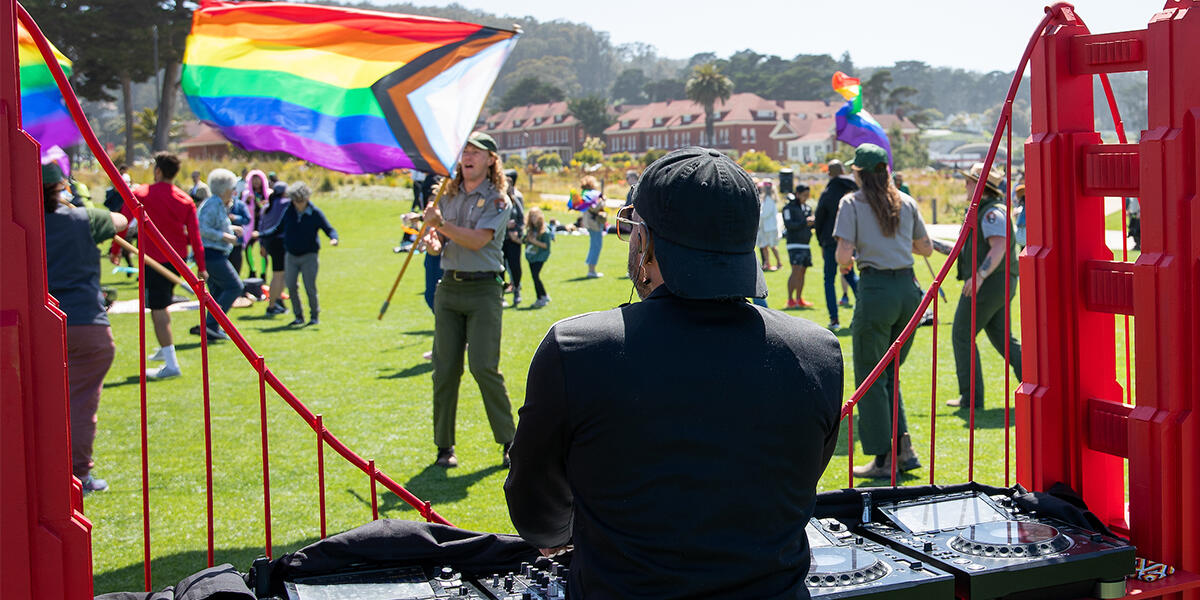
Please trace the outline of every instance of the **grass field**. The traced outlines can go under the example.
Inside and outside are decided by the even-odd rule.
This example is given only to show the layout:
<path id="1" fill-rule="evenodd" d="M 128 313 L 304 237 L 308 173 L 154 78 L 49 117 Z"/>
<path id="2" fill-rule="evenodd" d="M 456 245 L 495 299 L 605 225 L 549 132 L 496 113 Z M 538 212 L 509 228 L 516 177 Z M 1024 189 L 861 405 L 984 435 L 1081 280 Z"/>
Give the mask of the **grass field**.
<path id="1" fill-rule="evenodd" d="M 283 382 L 324 419 L 331 431 L 457 525 L 474 530 L 513 532 L 503 500 L 500 454 L 485 420 L 478 390 L 468 374 L 462 383 L 458 426 L 460 468 L 447 471 L 433 466 L 430 365 L 420 355 L 431 347 L 433 319 L 422 298 L 423 269 L 416 258 L 382 322 L 375 317 L 403 258 L 392 253 L 409 199 L 407 190 L 348 187 L 314 198 L 341 234 L 341 246 L 321 250 L 321 325 L 290 329 L 290 315 L 263 317 L 264 304 L 232 311 L 232 319 Z M 205 509 L 201 377 L 198 339 L 186 332 L 198 319 L 194 313 L 174 313 L 174 329 L 184 376 L 148 385 L 150 487 L 153 587 L 162 588 L 205 566 Z M 138 331 L 136 315 L 112 315 L 118 355 L 107 377 L 100 410 L 95 473 L 109 482 L 110 490 L 85 498 L 86 514 L 93 524 L 95 593 L 142 589 L 142 539 L 139 442 Z M 245 569 L 264 548 L 257 377 L 231 343 L 218 343 L 210 348 L 216 508 L 216 560 Z M 542 276 L 554 301 L 541 311 L 527 308 L 534 295 L 526 274 L 526 305 L 505 311 L 502 368 L 515 409 L 522 405 L 531 355 L 549 326 L 559 319 L 582 312 L 612 308 L 629 299 L 631 284 L 622 276 L 626 247 L 613 236 L 606 237 L 598 281 L 583 279 L 587 237 L 559 236 Z M 928 481 L 930 415 L 937 419 L 937 482 L 966 481 L 968 432 L 963 414 L 943 404 L 957 394 L 949 328 L 959 293 L 958 282 L 946 282 L 950 303 L 941 305 L 937 349 L 937 399 L 931 403 L 932 328 L 921 328 L 901 376 L 913 439 L 926 466 L 903 477 L 904 484 Z M 316 436 L 268 388 L 273 539 L 275 556 L 318 538 Z M 976 480 L 1004 484 L 1004 427 L 1002 361 L 985 340 L 981 344 L 989 406 L 977 415 Z M 329 531 L 338 533 L 371 519 L 369 478 L 326 451 Z M 818 306 L 790 314 L 826 324 L 819 255 L 807 278 L 804 296 Z M 846 487 L 847 460 L 844 440 L 820 484 L 824 490 Z M 380 496 L 381 517 L 415 518 L 416 513 L 392 494 Z M 766 274 L 772 308 L 781 308 L 786 294 L 786 270 Z M 136 298 L 135 280 L 109 273 L 105 263 L 103 282 L 117 287 L 121 299 Z M 850 338 L 846 329 L 839 333 L 849 366 Z M 919 259 L 916 272 L 924 285 L 931 279 Z M 147 318 L 147 352 L 154 351 L 153 330 Z M 849 325 L 852 311 L 842 308 L 840 322 Z M 846 395 L 853 390 L 853 374 L 847 368 Z M 1014 303 L 1014 330 L 1020 316 Z"/>

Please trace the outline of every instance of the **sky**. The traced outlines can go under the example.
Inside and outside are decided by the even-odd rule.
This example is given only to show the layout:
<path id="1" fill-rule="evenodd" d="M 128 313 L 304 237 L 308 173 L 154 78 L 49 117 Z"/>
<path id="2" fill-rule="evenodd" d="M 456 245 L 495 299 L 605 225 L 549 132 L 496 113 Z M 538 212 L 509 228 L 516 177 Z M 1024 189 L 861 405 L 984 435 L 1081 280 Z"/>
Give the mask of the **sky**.
<path id="1" fill-rule="evenodd" d="M 984 2 L 977 0 L 867 0 L 816 2 L 809 0 L 753 0 L 744 4 L 736 2 L 661 0 L 465 0 L 447 1 L 411 0 L 417 5 L 446 6 L 454 3 L 504 16 L 533 16 L 539 21 L 562 20 L 585 23 L 597 30 L 608 32 L 614 45 L 641 41 L 655 46 L 660 56 L 685 59 L 699 52 L 713 52 L 722 58 L 743 49 L 790 58 L 798 54 L 829 54 L 836 58 L 848 50 L 856 66 L 888 66 L 899 60 L 921 60 L 933 66 L 951 66 L 980 71 L 1013 70 L 1048 3 L 1044 0 L 1003 0 Z M 1163 6 L 1163 0 L 1075 0 L 1076 11 L 1094 33 L 1142 29 Z M 369 0 L 377 4 L 391 4 L 391 0 Z"/>

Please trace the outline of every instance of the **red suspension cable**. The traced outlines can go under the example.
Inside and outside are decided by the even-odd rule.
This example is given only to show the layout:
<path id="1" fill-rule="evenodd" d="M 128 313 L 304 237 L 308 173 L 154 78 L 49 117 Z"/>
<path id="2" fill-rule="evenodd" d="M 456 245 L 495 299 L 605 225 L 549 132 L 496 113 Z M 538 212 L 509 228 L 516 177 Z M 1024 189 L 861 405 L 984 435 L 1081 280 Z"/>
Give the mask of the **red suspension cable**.
<path id="1" fill-rule="evenodd" d="M 265 546 L 265 554 L 268 558 L 272 558 L 271 512 L 269 453 L 266 398 L 265 371 L 265 358 L 259 355 L 255 364 L 259 377 L 260 415 L 263 495 Z"/>
<path id="2" fill-rule="evenodd" d="M 29 32 L 47 65 L 82 136 L 114 187 L 134 213 L 139 223 L 139 247 L 146 239 L 161 251 L 193 290 L 201 288 L 199 280 L 151 222 L 99 142 L 51 49 L 48 41 L 27 11 L 17 3 L 18 19 Z M 261 388 L 265 381 L 314 431 L 318 431 L 315 415 L 271 372 L 262 366 L 261 359 L 208 292 L 197 297 L 250 364 L 257 365 Z M 141 418 L 144 570 L 145 590 L 151 591 L 148 462 L 148 431 L 146 416 L 144 282 L 139 278 L 139 337 L 142 347 L 139 363 Z M 422 501 L 386 474 L 378 471 L 376 479 L 405 502 L 417 509 L 427 521 L 450 525 L 451 523 L 432 509 L 430 503 Z M 322 437 L 342 458 L 364 472 L 368 472 L 368 463 L 325 428 Z M 139 254 L 139 272 L 146 272 L 143 257 Z M 268 538 L 270 522 L 266 522 Z"/>
<path id="3" fill-rule="evenodd" d="M 324 459 L 325 431 L 322 414 L 316 415 L 317 433 L 317 457 L 318 479 L 318 492 L 319 508 L 320 530 L 321 539 L 327 538 L 326 524 L 325 471 Z"/>
<path id="4" fill-rule="evenodd" d="M 140 445 L 142 510 L 144 565 L 143 570 L 145 591 L 151 592 L 151 547 L 149 517 L 148 444 L 146 365 L 145 288 L 145 254 L 142 250 L 142 237 L 138 236 L 138 267 L 139 271 L 138 284 L 139 293 L 138 305 L 139 343 Z M 145 217 L 142 205 L 135 205 L 134 213 L 140 227 Z M 24 16 L 24 9 L 18 3 L 18 8 Z M 35 39 L 43 41 L 39 31 Z"/>
<path id="5" fill-rule="evenodd" d="M 201 358 L 203 405 L 203 421 L 205 448 L 206 500 L 207 556 L 207 567 L 214 567 L 214 544 L 213 475 L 211 432 L 211 415 L 210 382 L 206 320 L 207 311 L 204 302 L 199 302 L 199 311 L 201 334 L 200 344 Z M 202 280 L 197 292 L 201 297 L 207 294 L 206 283 Z"/>
<path id="6" fill-rule="evenodd" d="M 378 520 L 379 518 L 377 486 L 377 472 L 375 468 L 375 462 L 373 459 L 369 461 L 370 481 L 371 502 L 372 510 L 372 520 Z"/>
<path id="7" fill-rule="evenodd" d="M 933 486 L 935 474 L 937 403 L 937 359 L 939 316 L 939 303 L 935 301 L 933 305 L 932 355 L 931 394 L 929 458 L 930 463 L 929 470 L 929 484 Z M 929 291 L 936 297 L 941 284 L 935 279 Z"/>
<path id="8" fill-rule="evenodd" d="M 1005 236 L 1005 252 L 1004 256 L 1005 266 L 1004 326 L 1005 335 L 1004 344 L 1004 446 L 1005 450 L 1004 469 L 1005 488 L 1010 485 L 1010 463 L 1011 459 L 1010 416 L 1009 412 L 1010 398 L 1010 383 L 1009 372 L 1010 368 L 1011 324 L 1010 304 L 1011 290 L 1011 220 L 1006 223 Z M 1006 191 L 1006 219 L 1011 219 L 1012 211 L 1012 135 L 1011 102 L 1005 104 L 1009 117 L 1007 121 Z"/>

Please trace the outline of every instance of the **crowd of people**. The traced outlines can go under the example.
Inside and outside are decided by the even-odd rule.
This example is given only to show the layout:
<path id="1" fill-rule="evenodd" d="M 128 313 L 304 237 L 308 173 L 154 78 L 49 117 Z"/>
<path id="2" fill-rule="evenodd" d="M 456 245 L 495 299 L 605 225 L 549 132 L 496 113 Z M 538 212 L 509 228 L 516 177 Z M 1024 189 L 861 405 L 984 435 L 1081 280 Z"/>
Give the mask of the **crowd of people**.
<path id="1" fill-rule="evenodd" d="M 735 480 L 749 483 L 755 510 L 735 530 L 676 531 L 667 539 L 701 545 L 714 535 L 739 552 L 756 554 L 756 540 L 782 520 L 801 524 L 783 537 L 801 539 L 811 496 L 838 439 L 843 371 L 837 308 L 855 294 L 850 330 L 854 383 L 861 385 L 915 313 L 922 294 L 913 272 L 913 257 L 951 251 L 947 243 L 930 238 L 916 201 L 890 171 L 887 150 L 871 144 L 860 145 L 848 166 L 834 160 L 814 210 L 806 182 L 780 195 L 770 181 L 756 182 L 720 151 L 681 148 L 630 177 L 631 194 L 612 219 L 595 177 L 583 176 L 579 226 L 589 237 L 584 278 L 595 278 L 606 233 L 628 242 L 627 274 L 641 302 L 556 323 L 533 358 L 518 423 L 500 366 L 503 308 L 522 303 L 523 253 L 539 309 L 551 301 L 541 274 L 555 241 L 555 228 L 539 206 L 526 207 L 514 171 L 503 171 L 494 139 L 473 133 L 451 178 L 415 177 L 414 212 L 405 216 L 406 225 L 425 224 L 424 236 L 406 238 L 426 254 L 426 301 L 434 314 L 432 414 L 436 466 L 457 467 L 455 430 L 461 378 L 467 369 L 478 386 L 502 465 L 512 469 L 505 487 L 513 523 L 526 538 L 551 554 L 573 544 L 583 586 L 622 594 L 654 577 L 616 564 L 629 556 L 663 556 L 663 548 L 632 533 L 670 519 L 649 504 L 631 512 L 622 507 L 662 472 L 679 473 L 678 502 L 658 503 L 698 521 L 732 508 L 719 501 L 687 502 L 696 489 Z M 287 289 L 295 327 L 306 323 L 298 282 L 304 278 L 309 325 L 319 324 L 318 272 L 321 231 L 335 247 L 340 238 L 303 182 L 286 183 L 260 171 L 193 173 L 187 192 L 172 183 L 180 170 L 179 158 L 166 153 L 155 156 L 152 183 L 132 190 L 172 251 L 191 260 L 220 309 L 226 311 L 271 269 L 266 315 L 283 314 L 282 290 Z M 43 166 L 49 286 L 68 316 L 73 468 L 87 492 L 108 487 L 92 474 L 91 448 L 103 379 L 115 349 L 99 286 L 99 242 L 134 230 L 132 206 L 113 206 L 115 212 L 72 206 L 66 177 L 55 164 Z M 959 259 L 957 276 L 965 282 L 951 332 L 961 397 L 947 404 L 982 408 L 984 385 L 974 339 L 981 329 L 1020 376 L 1020 345 L 1005 327 L 1016 284 L 1016 240 L 997 173 L 977 166 L 964 174 L 969 195 L 978 181 L 985 187 L 976 222 L 967 230 L 974 260 Z M 869 461 L 852 469 L 855 476 L 876 479 L 921 467 L 908 429 L 897 372 L 911 348 L 911 339 L 858 403 L 859 438 Z M 779 269 L 780 224 L 791 268 L 784 309 L 811 308 L 803 293 L 814 234 L 823 252 L 828 327 L 766 308 L 765 272 Z M 180 376 L 169 311 L 179 274 L 161 249 L 147 243 L 145 257 L 161 266 L 143 274 L 162 365 L 150 377 Z M 787 543 L 790 555 L 772 549 L 760 557 L 772 573 L 807 557 L 804 543 Z M 709 570 L 705 586 L 745 585 L 748 575 L 729 568 Z M 569 386 L 587 376 L 582 370 L 622 374 L 609 384 Z M 772 593 L 796 584 L 784 577 L 754 577 L 757 588 Z M 228 338 L 212 315 L 199 333 L 214 341 Z M 730 414 L 723 400 L 734 395 L 757 406 Z M 773 393 L 783 389 L 809 390 L 798 399 Z"/>

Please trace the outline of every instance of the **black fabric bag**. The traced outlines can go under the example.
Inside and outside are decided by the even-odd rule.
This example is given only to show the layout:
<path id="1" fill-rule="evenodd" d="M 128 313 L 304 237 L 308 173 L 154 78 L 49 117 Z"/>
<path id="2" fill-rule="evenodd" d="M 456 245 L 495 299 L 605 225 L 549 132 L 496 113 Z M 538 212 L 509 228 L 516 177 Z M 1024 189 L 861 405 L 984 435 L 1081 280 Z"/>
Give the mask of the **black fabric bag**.
<path id="1" fill-rule="evenodd" d="M 293 553 L 283 555 L 270 564 L 271 593 L 285 595 L 284 582 L 299 578 L 351 570 L 361 570 L 399 565 L 423 567 L 428 572 L 439 566 L 450 566 L 470 576 L 512 571 L 523 562 L 535 563 L 540 556 L 538 550 L 517 535 L 472 532 L 444 525 L 393 519 L 382 519 L 314 543 Z"/>
<path id="2" fill-rule="evenodd" d="M 255 596 L 248 587 L 242 574 L 228 564 L 222 564 L 196 573 L 183 579 L 174 587 L 169 587 L 157 592 L 120 592 L 97 596 L 95 600 L 255 600 Z"/>

